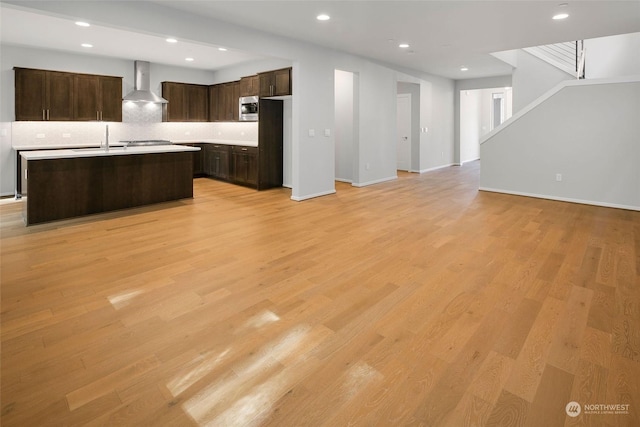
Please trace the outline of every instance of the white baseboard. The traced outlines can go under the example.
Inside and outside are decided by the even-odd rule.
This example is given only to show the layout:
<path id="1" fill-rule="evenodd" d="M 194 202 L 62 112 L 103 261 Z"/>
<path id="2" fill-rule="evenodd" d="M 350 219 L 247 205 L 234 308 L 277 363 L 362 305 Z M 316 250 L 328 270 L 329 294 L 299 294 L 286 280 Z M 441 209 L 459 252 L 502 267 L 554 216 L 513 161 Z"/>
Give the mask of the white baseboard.
<path id="1" fill-rule="evenodd" d="M 430 168 L 420 170 L 419 173 L 424 173 L 433 171 L 450 167 L 451 166 L 459 166 L 459 164 L 451 163 L 449 164 L 447 164 Z"/>
<path id="2" fill-rule="evenodd" d="M 335 181 L 347 183 L 351 184 L 354 181 L 347 179 L 339 178 L 335 178 Z"/>
<path id="3" fill-rule="evenodd" d="M 366 182 L 362 183 L 352 183 L 352 186 L 357 187 L 363 187 L 371 185 L 390 181 L 398 179 L 397 175 L 395 176 L 389 177 L 371 181 Z"/>
<path id="4" fill-rule="evenodd" d="M 302 201 L 318 197 L 334 194 L 336 193 L 336 192 L 335 188 L 334 190 L 329 190 L 329 191 L 312 194 L 299 197 L 295 196 L 291 196 L 291 199 L 295 201 Z"/>
<path id="5" fill-rule="evenodd" d="M 640 211 L 640 206 L 634 206 L 610 203 L 606 202 L 595 201 L 570 198 L 547 195 L 506 190 L 484 187 L 479 187 L 479 190 L 483 191 L 500 193 L 521 196 L 537 198 L 558 201 L 582 204 L 604 207 L 638 211 Z"/>
<path id="6" fill-rule="evenodd" d="M 463 164 L 474 162 L 480 160 L 480 157 L 472 159 L 462 161 L 459 163 L 458 163 L 454 165 L 460 166 L 465 165 Z"/>

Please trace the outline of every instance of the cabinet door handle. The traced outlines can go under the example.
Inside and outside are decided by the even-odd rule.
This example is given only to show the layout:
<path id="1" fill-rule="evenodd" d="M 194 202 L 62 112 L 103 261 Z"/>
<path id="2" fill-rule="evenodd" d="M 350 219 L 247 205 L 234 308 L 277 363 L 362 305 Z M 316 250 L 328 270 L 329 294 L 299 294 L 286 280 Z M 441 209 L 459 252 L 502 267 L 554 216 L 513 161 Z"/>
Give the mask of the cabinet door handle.
<path id="1" fill-rule="evenodd" d="M 96 120 L 100 120 L 99 116 L 99 112 L 97 110 L 96 112 Z"/>
<path id="2" fill-rule="evenodd" d="M 43 109 L 42 112 L 42 119 L 43 121 L 46 120 L 45 115 L 45 109 Z"/>
<path id="3" fill-rule="evenodd" d="M 100 120 L 103 120 L 103 113 L 104 112 L 100 111 Z"/>
<path id="4" fill-rule="evenodd" d="M 47 109 L 47 120 L 50 120 L 50 111 L 51 110 Z"/>
<path id="5" fill-rule="evenodd" d="M 247 148 L 243 148 L 240 150 L 244 151 L 248 151 L 248 149 Z"/>

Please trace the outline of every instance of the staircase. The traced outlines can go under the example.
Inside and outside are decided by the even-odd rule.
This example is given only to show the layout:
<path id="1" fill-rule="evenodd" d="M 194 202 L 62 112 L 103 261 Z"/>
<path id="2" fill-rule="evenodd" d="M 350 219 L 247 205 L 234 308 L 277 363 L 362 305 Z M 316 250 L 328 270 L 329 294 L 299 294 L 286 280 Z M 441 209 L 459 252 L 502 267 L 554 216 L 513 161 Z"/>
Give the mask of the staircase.
<path id="1" fill-rule="evenodd" d="M 525 48 L 523 50 L 579 79 L 584 79 L 584 65 L 585 53 L 583 40 L 580 41 L 568 42 Z"/>

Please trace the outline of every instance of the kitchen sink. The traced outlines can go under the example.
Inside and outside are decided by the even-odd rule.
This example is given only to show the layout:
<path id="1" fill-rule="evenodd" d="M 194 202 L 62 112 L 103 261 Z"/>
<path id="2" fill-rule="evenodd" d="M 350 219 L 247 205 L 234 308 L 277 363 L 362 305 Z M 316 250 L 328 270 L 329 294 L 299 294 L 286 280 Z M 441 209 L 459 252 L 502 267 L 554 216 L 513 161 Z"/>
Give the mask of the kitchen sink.
<path id="1" fill-rule="evenodd" d="M 97 152 L 95 153 L 102 152 L 106 152 L 108 151 L 104 148 L 81 148 L 77 149 L 73 149 L 72 151 L 77 152 Z M 108 152 L 115 151 L 122 151 L 126 149 L 126 147 L 109 147 L 109 148 Z"/>

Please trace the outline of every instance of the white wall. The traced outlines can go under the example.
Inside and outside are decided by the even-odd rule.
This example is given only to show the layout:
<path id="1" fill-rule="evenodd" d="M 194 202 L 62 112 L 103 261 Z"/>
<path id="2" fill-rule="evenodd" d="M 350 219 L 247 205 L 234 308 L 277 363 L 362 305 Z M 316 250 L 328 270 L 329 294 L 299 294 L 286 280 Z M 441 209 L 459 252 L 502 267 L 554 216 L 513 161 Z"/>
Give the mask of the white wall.
<path id="1" fill-rule="evenodd" d="M 354 74 L 352 73 L 339 70 L 335 70 L 335 161 L 336 181 L 353 182 L 354 159 L 353 158 L 354 146 L 356 142 L 354 139 Z"/>
<path id="2" fill-rule="evenodd" d="M 483 123 L 482 102 L 483 99 L 481 90 L 469 90 L 460 92 L 460 158 L 462 163 L 480 158 L 480 147 L 479 140 L 481 135 Z"/>
<path id="3" fill-rule="evenodd" d="M 563 82 L 560 90 L 524 114 L 516 114 L 508 125 L 489 135 L 481 145 L 482 163 L 480 185 L 481 189 L 539 197 L 640 210 L 640 127 L 637 122 L 640 115 L 640 77 L 633 81 L 610 83 L 605 80 L 587 80 Z M 556 174 L 562 174 L 562 181 L 556 181 Z"/>
<path id="4" fill-rule="evenodd" d="M 513 111 L 514 113 L 520 110 L 554 87 L 562 81 L 575 79 L 576 78 L 550 64 L 522 50 L 517 50 L 517 62 L 518 66 L 514 70 L 512 76 L 513 98 Z"/>
<path id="5" fill-rule="evenodd" d="M 640 33 L 633 33 L 593 39 L 584 40 L 586 55 L 585 78 L 601 78 L 621 76 L 640 75 Z"/>

